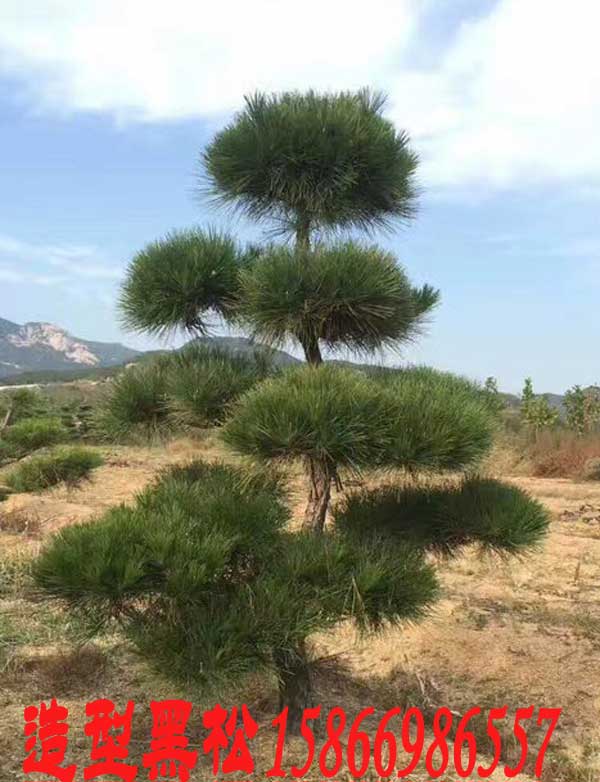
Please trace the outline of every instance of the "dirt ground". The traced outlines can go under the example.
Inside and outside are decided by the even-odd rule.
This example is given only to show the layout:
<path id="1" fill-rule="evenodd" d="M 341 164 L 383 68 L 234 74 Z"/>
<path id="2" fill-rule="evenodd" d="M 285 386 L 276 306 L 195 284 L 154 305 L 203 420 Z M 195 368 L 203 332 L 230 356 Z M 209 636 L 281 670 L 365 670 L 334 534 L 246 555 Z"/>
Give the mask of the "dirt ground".
<path id="1" fill-rule="evenodd" d="M 600 778 L 600 484 L 521 477 L 509 478 L 545 503 L 553 514 L 551 531 L 543 547 L 522 560 L 501 560 L 468 551 L 454 561 L 439 563 L 445 594 L 430 617 L 420 625 L 386 632 L 375 638 L 360 640 L 348 625 L 312 640 L 316 659 L 314 673 L 318 702 L 326 709 L 341 704 L 350 715 L 367 706 L 375 706 L 378 716 L 393 706 L 417 705 L 430 718 L 439 706 L 447 706 L 458 716 L 477 704 L 484 709 L 507 705 L 510 712 L 529 705 L 562 707 L 563 713 L 549 750 L 543 782 L 598 782 Z M 85 703 L 99 697 L 113 698 L 120 709 L 128 698 L 137 701 L 131 756 L 140 758 L 150 737 L 149 701 L 169 697 L 185 697 L 197 704 L 189 730 L 192 743 L 200 745 L 202 734 L 200 712 L 216 700 L 200 693 L 180 692 L 138 660 L 120 638 L 103 638 L 79 648 L 71 642 L 77 631 L 71 618 L 32 599 L 28 591 L 27 561 L 56 529 L 75 521 L 91 519 L 113 504 L 128 501 L 165 466 L 197 456 L 212 458 L 223 456 L 213 437 L 198 441 L 178 441 L 161 448 L 103 448 L 107 461 L 88 482 L 75 489 L 59 488 L 36 495 L 12 495 L 0 508 L 0 781 L 21 779 L 20 766 L 23 758 L 22 707 L 55 697 L 71 710 L 70 763 L 87 764 L 89 749 L 83 731 Z M 257 678 L 238 691 L 219 695 L 225 705 L 246 702 L 261 726 L 253 747 L 257 765 L 256 778 L 272 765 L 275 731 L 269 724 L 277 709 L 275 682 Z M 284 757 L 284 768 L 297 761 L 302 766 L 303 745 L 292 740 Z M 203 755 L 192 779 L 212 779 L 208 760 Z M 486 748 L 485 717 L 473 726 L 480 746 Z M 292 478 L 292 498 L 301 505 L 302 485 L 298 476 Z M 516 748 L 507 741 L 503 762 L 514 762 Z M 534 727 L 530 733 L 531 744 L 538 744 L 544 732 Z M 410 779 L 427 779 L 419 770 Z M 491 778 L 504 781 L 503 773 Z M 444 780 L 457 778 L 448 772 Z M 534 779 L 522 773 L 520 780 Z"/>

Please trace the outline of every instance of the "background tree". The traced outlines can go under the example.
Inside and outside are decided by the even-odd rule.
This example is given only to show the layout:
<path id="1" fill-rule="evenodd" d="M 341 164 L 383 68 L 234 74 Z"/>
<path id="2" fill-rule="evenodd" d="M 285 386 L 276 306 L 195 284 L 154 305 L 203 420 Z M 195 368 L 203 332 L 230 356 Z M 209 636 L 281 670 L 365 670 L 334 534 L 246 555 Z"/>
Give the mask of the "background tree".
<path id="1" fill-rule="evenodd" d="M 492 410 L 493 410 L 499 414 L 506 409 L 506 403 L 499 391 L 498 384 L 496 378 L 492 376 L 488 376 L 485 381 L 483 388 L 484 393 Z"/>
<path id="2" fill-rule="evenodd" d="M 499 392 L 497 380 L 494 376 L 488 376 L 484 383 L 484 387 L 485 391 L 491 394 L 498 394 Z"/>
<path id="3" fill-rule="evenodd" d="M 576 385 L 565 392 L 564 403 L 565 407 L 566 421 L 569 428 L 581 435 L 585 432 L 586 427 L 585 404 L 585 394 L 581 386 Z"/>
<path id="4" fill-rule="evenodd" d="M 526 409 L 529 404 L 534 401 L 535 395 L 533 391 L 533 385 L 531 377 L 527 377 L 524 382 L 523 389 L 521 395 L 521 404 L 523 409 Z"/>
<path id="5" fill-rule="evenodd" d="M 581 435 L 593 430 L 597 425 L 600 420 L 600 396 L 597 389 L 592 387 L 586 390 L 582 389 L 580 385 L 576 385 L 566 391 L 564 399 L 566 421 L 569 428 Z"/>
<path id="6" fill-rule="evenodd" d="M 521 416 L 525 424 L 537 435 L 542 430 L 556 426 L 560 419 L 560 413 L 554 408 L 552 408 L 546 396 L 538 396 L 534 394 L 532 382 L 531 378 L 526 378 L 521 398 Z"/>
<path id="7" fill-rule="evenodd" d="M 585 390 L 584 413 L 584 418 L 586 431 L 591 431 L 596 429 L 600 421 L 600 390 L 596 385 Z"/>
<path id="8" fill-rule="evenodd" d="M 179 350 L 144 360 L 120 373 L 108 386 L 102 395 L 94 417 L 94 429 L 97 434 L 112 441 L 138 441 L 161 440 L 183 429 L 196 429 L 219 424 L 224 420 L 235 399 L 258 382 L 275 371 L 269 350 L 253 351 L 246 355 L 237 355 L 229 351 L 212 346 L 194 342 Z"/>

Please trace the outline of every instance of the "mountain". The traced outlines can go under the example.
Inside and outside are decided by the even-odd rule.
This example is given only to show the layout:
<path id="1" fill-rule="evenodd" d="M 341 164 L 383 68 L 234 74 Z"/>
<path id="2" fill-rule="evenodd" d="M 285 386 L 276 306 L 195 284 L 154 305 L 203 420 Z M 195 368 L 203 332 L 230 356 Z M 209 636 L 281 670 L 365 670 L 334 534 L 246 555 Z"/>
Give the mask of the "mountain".
<path id="1" fill-rule="evenodd" d="M 211 337 L 199 337 L 186 344 L 197 344 L 204 345 L 226 351 L 236 355 L 251 356 L 257 352 L 267 352 L 272 359 L 274 364 L 280 366 L 287 366 L 295 364 L 302 363 L 301 359 L 295 357 L 284 351 L 268 347 L 262 344 L 254 342 L 251 338 L 244 337 L 209 336 Z"/>
<path id="2" fill-rule="evenodd" d="M 22 325 L 0 318 L 0 378 L 7 377 L 30 371 L 49 370 L 73 370 L 97 367 L 108 367 L 123 364 L 136 358 L 140 353 L 117 343 L 105 343 L 85 340 L 72 336 L 65 330 L 53 324 L 37 322 L 29 322 Z"/>
<path id="3" fill-rule="evenodd" d="M 8 384 L 67 382 L 80 379 L 100 379 L 112 376 L 125 364 L 169 351 L 162 350 L 139 352 L 117 343 L 105 343 L 78 339 L 59 327 L 48 323 L 30 322 L 22 326 L 0 318 L 0 386 Z M 204 344 L 239 355 L 251 355 L 257 352 L 268 352 L 277 366 L 287 366 L 302 363 L 302 360 L 284 351 L 270 348 L 246 337 L 209 336 L 196 338 L 187 343 Z M 546 397 L 551 407 L 557 409 L 564 416 L 564 396 L 550 393 L 537 395 Z M 509 409 L 518 410 L 521 403 L 520 396 L 508 393 L 500 393 Z M 335 360 L 334 362 L 345 366 L 364 367 L 369 365 Z M 600 395 L 600 388 L 591 386 L 583 391 Z"/>

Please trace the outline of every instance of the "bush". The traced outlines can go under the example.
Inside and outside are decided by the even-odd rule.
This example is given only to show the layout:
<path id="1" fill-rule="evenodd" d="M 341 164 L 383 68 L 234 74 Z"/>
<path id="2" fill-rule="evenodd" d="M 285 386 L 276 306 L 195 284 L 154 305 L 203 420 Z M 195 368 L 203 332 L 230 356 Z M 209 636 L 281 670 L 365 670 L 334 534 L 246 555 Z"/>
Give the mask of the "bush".
<path id="1" fill-rule="evenodd" d="M 69 439 L 69 432 L 58 418 L 25 418 L 11 426 L 3 433 L 4 439 L 15 448 L 25 452 L 30 452 L 36 449 L 58 443 Z"/>
<path id="2" fill-rule="evenodd" d="M 549 520 L 548 513 L 542 505 L 517 487 L 491 479 L 471 477 L 462 481 L 439 486 L 386 486 L 357 492 L 346 497 L 335 513 L 336 526 L 344 533 L 362 541 L 369 534 L 381 537 L 392 537 L 425 548 L 449 554 L 458 552 L 463 545 L 477 542 L 484 548 L 499 552 L 516 553 L 539 543 L 547 531 Z"/>
<path id="3" fill-rule="evenodd" d="M 168 405 L 167 386 L 167 374 L 163 365 L 154 360 L 124 370 L 110 384 L 104 399 L 100 403 L 95 422 L 95 428 L 101 434 L 115 440 L 140 438 L 151 439 L 169 432 L 171 428 Z"/>
<path id="4" fill-rule="evenodd" d="M 284 461 L 309 458 L 326 460 L 332 464 L 357 469 L 378 464 L 385 441 L 389 440 L 386 402 L 390 403 L 370 379 L 361 372 L 332 365 L 323 365 L 318 368 L 305 367 L 289 369 L 278 376 L 262 383 L 242 397 L 223 430 L 223 437 L 228 444 L 244 454 L 261 459 L 278 459 Z"/>
<path id="5" fill-rule="evenodd" d="M 246 106 L 225 129 L 218 133 L 204 154 L 204 161 L 213 194 L 226 203 L 232 203 L 254 219 L 269 217 L 293 223 L 302 216 L 317 227 L 346 227 L 373 228 L 396 218 L 405 219 L 412 217 L 415 211 L 416 191 L 414 177 L 418 157 L 410 148 L 407 133 L 397 131 L 383 115 L 384 98 L 381 94 L 364 90 L 358 93 L 285 93 L 281 95 L 255 95 L 246 99 Z"/>
<path id="6" fill-rule="evenodd" d="M 121 293 L 120 304 L 124 325 L 134 330 L 160 335 L 184 326 L 189 331 L 200 333 L 205 332 L 205 324 L 200 314 L 203 309 L 225 313 L 228 302 L 237 285 L 237 276 L 241 255 L 235 243 L 227 237 L 211 231 L 187 230 L 172 233 L 163 239 L 152 243 L 136 255 L 130 266 Z"/>
<path id="7" fill-rule="evenodd" d="M 600 481 L 600 457 L 594 457 L 586 460 L 581 473 L 581 477 L 583 480 Z"/>
<path id="8" fill-rule="evenodd" d="M 148 362 L 127 369 L 113 380 L 95 418 L 95 429 L 110 439 L 145 440 L 166 436 L 183 427 L 203 427 L 222 422 L 235 399 L 273 371 L 268 355 L 258 352 L 253 356 L 236 355 L 228 351 L 192 343 L 179 351 L 155 358 Z"/>
<path id="9" fill-rule="evenodd" d="M 272 364 L 267 355 L 258 352 L 253 356 L 243 356 L 208 346 L 191 344 L 180 351 L 160 361 L 168 377 L 167 384 L 169 398 L 168 407 L 176 424 L 187 426 L 206 426 L 222 422 L 236 399 L 273 371 Z"/>
<path id="10" fill-rule="evenodd" d="M 10 422 L 13 424 L 22 420 L 33 417 L 46 417 L 50 414 L 51 406 L 48 399 L 42 395 L 39 391 L 25 388 L 15 390 L 8 392 L 4 392 L 0 387 L 0 398 L 2 411 L 0 415 L 3 418 L 7 411 L 11 410 Z"/>
<path id="11" fill-rule="evenodd" d="M 31 492 L 40 491 L 63 482 L 72 485 L 89 476 L 92 469 L 101 465 L 104 461 L 98 452 L 79 447 L 59 448 L 48 454 L 34 456 L 20 463 L 6 476 L 5 481 L 7 486 L 17 492 Z"/>
<path id="12" fill-rule="evenodd" d="M 100 622 L 116 617 L 139 651 L 168 676 L 214 686 L 261 667 L 274 669 L 285 678 L 291 654 L 314 631 L 327 628 L 346 618 L 352 618 L 362 627 L 379 627 L 383 622 L 420 618 L 437 593 L 437 579 L 419 551 L 399 545 L 394 549 L 367 542 L 363 547 L 334 535 L 321 540 L 311 535 L 290 534 L 284 530 L 289 517 L 277 476 L 216 463 L 197 462 L 167 471 L 158 482 L 140 495 L 134 507 L 113 508 L 99 521 L 65 527 L 45 548 L 33 567 L 34 579 L 49 596 L 62 599 Z"/>
<path id="13" fill-rule="evenodd" d="M 295 339 L 306 349 L 321 343 L 330 349 L 343 348 L 362 353 L 406 341 L 415 336 L 422 324 L 422 315 L 433 307 L 438 299 L 438 293 L 428 286 L 420 289 L 414 289 L 393 255 L 377 248 L 349 241 L 319 247 L 314 251 L 300 251 L 288 246 L 271 248 L 241 272 L 238 313 L 254 335 L 270 344 L 282 344 L 288 339 Z"/>
<path id="14" fill-rule="evenodd" d="M 491 448 L 497 425 L 497 413 L 490 405 L 486 394 L 480 387 L 463 377 L 425 367 L 416 367 L 398 370 L 381 370 L 372 376 L 393 401 L 393 411 L 388 423 L 392 441 L 386 445 L 382 465 L 419 470 L 460 470 L 477 465 Z"/>
<path id="15" fill-rule="evenodd" d="M 4 464 L 15 460 L 19 458 L 20 454 L 19 450 L 5 440 L 0 439 L 0 466 Z"/>
<path id="16" fill-rule="evenodd" d="M 241 399 L 223 432 L 224 440 L 243 453 L 262 459 L 324 459 L 333 464 L 354 470 L 366 467 L 403 467 L 417 469 L 458 469 L 474 464 L 490 447 L 494 431 L 493 418 L 485 402 L 469 381 L 424 368 L 386 372 L 374 376 L 355 370 L 332 365 L 324 365 L 318 368 L 292 369 L 262 384 Z"/>

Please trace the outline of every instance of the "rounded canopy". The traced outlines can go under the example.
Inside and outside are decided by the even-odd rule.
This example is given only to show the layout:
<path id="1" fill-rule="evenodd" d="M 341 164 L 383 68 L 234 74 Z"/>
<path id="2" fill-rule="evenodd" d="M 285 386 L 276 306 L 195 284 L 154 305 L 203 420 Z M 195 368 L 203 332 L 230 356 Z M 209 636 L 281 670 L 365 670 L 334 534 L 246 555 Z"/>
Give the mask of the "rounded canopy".
<path id="1" fill-rule="evenodd" d="M 330 348 L 346 348 L 359 353 L 368 353 L 386 346 L 393 347 L 414 337 L 419 330 L 427 313 L 438 301 L 439 293 L 429 286 L 417 289 L 412 287 L 405 273 L 392 254 L 380 249 L 345 240 L 329 246 L 322 245 L 313 250 L 295 250 L 287 246 L 271 248 L 241 271 L 237 310 L 239 316 L 256 337 L 269 343 L 283 343 L 290 338 L 298 340 L 303 346 L 320 342 Z"/>
<path id="2" fill-rule="evenodd" d="M 282 220 L 287 227 L 306 232 L 315 227 L 350 227 L 369 228 L 386 223 L 395 218 L 407 219 L 414 215 L 416 195 L 414 177 L 419 158 L 410 148 L 407 133 L 398 130 L 381 114 L 385 99 L 381 94 L 365 90 L 355 93 L 346 92 L 322 94 L 289 92 L 278 95 L 259 94 L 246 98 L 246 107 L 209 145 L 203 156 L 211 192 L 224 201 L 232 204 L 253 218 L 274 218 Z"/>

